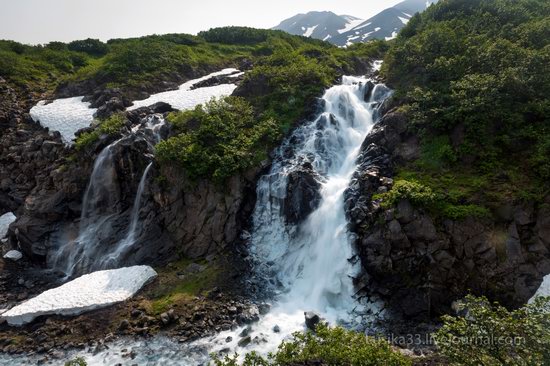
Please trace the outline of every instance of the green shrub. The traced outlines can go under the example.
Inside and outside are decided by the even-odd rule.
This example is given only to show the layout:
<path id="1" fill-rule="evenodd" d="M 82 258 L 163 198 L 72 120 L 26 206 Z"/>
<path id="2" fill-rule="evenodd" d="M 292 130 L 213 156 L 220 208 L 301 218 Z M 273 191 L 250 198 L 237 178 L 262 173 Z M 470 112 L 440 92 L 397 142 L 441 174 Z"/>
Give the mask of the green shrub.
<path id="1" fill-rule="evenodd" d="M 113 136 L 119 133 L 122 128 L 126 122 L 126 118 L 123 112 L 119 113 L 116 113 L 112 115 L 104 121 L 98 121 L 99 125 L 95 130 L 88 132 L 83 133 L 76 139 L 75 143 L 75 147 L 77 151 L 81 151 L 94 143 L 99 140 L 101 135 L 108 135 Z"/>
<path id="2" fill-rule="evenodd" d="M 549 158 L 544 141 L 549 141 L 550 81 L 550 38 L 545 37 L 550 30 L 548 18 L 550 3 L 545 0 L 501 0 L 479 1 L 449 0 L 439 2 L 410 20 L 387 52 L 382 70 L 388 81 L 396 90 L 396 97 L 408 105 L 409 115 L 417 132 L 424 136 L 423 145 L 438 145 L 442 136 L 447 136 L 459 130 L 458 146 L 452 151 L 447 148 L 423 163 L 432 164 L 432 169 L 440 169 L 441 154 L 462 165 L 462 158 L 482 173 L 498 169 L 515 159 L 526 165 L 526 171 L 532 178 L 532 185 L 547 184 Z"/>
<path id="3" fill-rule="evenodd" d="M 516 310 L 510 311 L 496 303 L 491 304 L 485 297 L 478 298 L 468 295 L 459 307 L 467 312 L 464 317 L 443 316 L 444 325 L 435 333 L 436 343 L 441 353 L 447 357 L 455 365 L 481 365 L 485 366 L 516 365 L 550 365 L 550 298 L 538 298 L 534 302 Z"/>
<path id="4" fill-rule="evenodd" d="M 398 352 L 393 350 L 387 341 L 375 339 L 356 332 L 339 327 L 330 328 L 324 325 L 319 325 L 315 333 L 310 332 L 302 333 L 298 332 L 293 335 L 293 339 L 289 341 L 283 341 L 276 352 L 264 358 L 254 353 L 247 354 L 242 366 L 274 366 L 293 365 L 315 361 L 328 365 L 371 366 L 403 366 L 412 364 L 411 360 Z M 215 366 L 238 366 L 237 355 L 233 357 L 225 357 L 224 361 L 214 358 Z"/>
<path id="5" fill-rule="evenodd" d="M 87 366 L 87 363 L 83 357 L 78 357 L 65 363 L 65 366 Z"/>
<path id="6" fill-rule="evenodd" d="M 279 139 L 280 133 L 276 123 L 272 118 L 257 119 L 251 106 L 245 99 L 237 97 L 227 97 L 219 100 L 213 100 L 192 110 L 174 113 L 169 116 L 169 120 L 173 125 L 178 134 L 158 144 L 156 148 L 158 160 L 165 163 L 178 162 L 192 179 L 209 178 L 220 183 L 236 173 L 247 169 L 257 164 L 268 156 L 266 148 Z"/>
<path id="7" fill-rule="evenodd" d="M 431 188 L 424 185 L 416 181 L 397 180 L 389 192 L 378 195 L 372 198 L 379 198 L 383 200 L 383 207 L 391 207 L 396 205 L 400 200 L 409 200 L 414 206 L 427 208 L 433 206 L 437 199 Z"/>

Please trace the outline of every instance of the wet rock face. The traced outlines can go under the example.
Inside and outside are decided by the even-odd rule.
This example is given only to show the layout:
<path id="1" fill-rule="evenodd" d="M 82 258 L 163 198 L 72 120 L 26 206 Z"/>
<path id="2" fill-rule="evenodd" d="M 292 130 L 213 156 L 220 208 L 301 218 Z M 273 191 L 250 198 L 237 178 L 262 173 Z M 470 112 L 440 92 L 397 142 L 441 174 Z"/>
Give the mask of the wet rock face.
<path id="1" fill-rule="evenodd" d="M 419 152 L 417 141 L 407 133 L 407 119 L 402 115 L 389 111 L 363 143 L 359 160 L 359 169 L 354 175 L 346 194 L 345 208 L 350 224 L 350 230 L 356 234 L 355 246 L 364 269 L 362 282 L 365 294 L 382 297 L 397 316 L 412 319 L 424 318 L 449 312 L 453 301 L 462 297 L 470 291 L 487 296 L 508 306 L 518 306 L 526 302 L 534 293 L 540 284 L 544 275 L 550 272 L 550 210 L 529 205 L 525 206 L 511 205 L 501 210 L 498 220 L 481 221 L 477 219 L 467 219 L 462 221 L 444 220 L 433 217 L 428 213 L 414 207 L 409 201 L 403 200 L 392 209 L 382 209 L 378 202 L 372 200 L 373 194 L 389 191 L 393 184 L 393 165 L 397 162 L 405 162 L 415 159 Z"/>
<path id="2" fill-rule="evenodd" d="M 303 222 L 308 215 L 317 208 L 321 199 L 320 189 L 322 184 L 320 182 L 321 178 L 313 169 L 311 163 L 307 162 L 297 169 L 288 174 L 287 192 L 284 201 L 284 215 L 287 222 L 295 225 Z"/>
<path id="3" fill-rule="evenodd" d="M 224 188 L 206 180 L 193 181 L 185 176 L 185 172 L 178 168 L 165 166 L 161 168 L 159 173 L 165 180 L 156 182 L 153 187 L 153 197 L 156 207 L 156 219 L 160 224 L 162 231 L 167 233 L 179 252 L 190 258 L 199 258 L 222 250 L 235 241 L 254 207 L 255 201 L 255 184 L 257 172 L 251 171 L 246 174 L 230 178 Z"/>

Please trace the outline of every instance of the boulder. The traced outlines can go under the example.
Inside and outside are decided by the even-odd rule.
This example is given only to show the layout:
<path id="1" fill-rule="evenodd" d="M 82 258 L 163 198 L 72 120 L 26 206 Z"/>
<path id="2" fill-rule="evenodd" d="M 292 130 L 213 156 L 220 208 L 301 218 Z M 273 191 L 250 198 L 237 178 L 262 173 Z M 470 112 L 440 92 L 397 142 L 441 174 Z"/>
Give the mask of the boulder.
<path id="1" fill-rule="evenodd" d="M 315 312 L 311 311 L 308 311 L 304 313 L 305 319 L 305 323 L 306 327 L 312 331 L 315 331 L 317 325 L 320 323 L 321 319 L 320 315 Z"/>
<path id="2" fill-rule="evenodd" d="M 8 259 L 13 261 L 17 261 L 21 259 L 23 256 L 24 255 L 20 252 L 16 250 L 9 250 L 3 257 L 4 259 Z"/>
<path id="3" fill-rule="evenodd" d="M 316 209 L 321 199 L 320 189 L 321 187 L 320 178 L 314 170 L 310 163 L 304 163 L 303 165 L 289 173 L 288 178 L 286 196 L 284 199 L 284 214 L 286 221 L 290 224 L 298 224 L 304 221 L 310 213 Z"/>
<path id="4" fill-rule="evenodd" d="M 5 238 L 8 232 L 10 224 L 11 225 L 16 219 L 16 217 L 11 211 L 0 216 L 0 239 L 1 239 Z"/>

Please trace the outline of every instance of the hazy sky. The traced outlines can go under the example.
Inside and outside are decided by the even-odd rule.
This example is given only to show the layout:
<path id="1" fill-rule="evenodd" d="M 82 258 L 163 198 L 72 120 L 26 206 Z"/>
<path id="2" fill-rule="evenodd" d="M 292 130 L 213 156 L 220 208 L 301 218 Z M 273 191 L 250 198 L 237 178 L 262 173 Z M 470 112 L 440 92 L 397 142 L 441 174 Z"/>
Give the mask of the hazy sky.
<path id="1" fill-rule="evenodd" d="M 233 25 L 243 25 L 261 28 L 269 28 L 277 25 L 280 21 L 296 14 L 314 10 L 329 10 L 339 14 L 353 15 L 362 18 L 367 18 L 386 8 L 396 4 L 402 0 L 224 0 L 58 0 L 0 0 L 0 39 L 10 39 L 25 43 L 46 43 L 53 40 L 66 41 L 88 38 L 108 39 L 167 33 L 196 33 L 216 26 Z"/>

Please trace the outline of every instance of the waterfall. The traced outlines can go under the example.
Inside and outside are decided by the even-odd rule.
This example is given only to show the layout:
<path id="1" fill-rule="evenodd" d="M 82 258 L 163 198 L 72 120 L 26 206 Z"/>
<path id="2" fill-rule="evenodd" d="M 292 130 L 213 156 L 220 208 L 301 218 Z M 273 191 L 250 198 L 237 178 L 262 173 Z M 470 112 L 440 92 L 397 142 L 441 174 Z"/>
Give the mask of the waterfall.
<path id="1" fill-rule="evenodd" d="M 129 218 L 129 225 L 125 237 L 109 245 L 114 239 L 120 223 L 121 213 L 121 189 L 118 179 L 112 150 L 120 143 L 138 134 L 142 134 L 151 149 L 154 145 L 160 141 L 160 129 L 165 122 L 161 115 L 151 115 L 146 117 L 142 123 L 134 128 L 131 132 L 104 148 L 96 158 L 91 176 L 84 194 L 78 235 L 76 239 L 63 244 L 51 256 L 49 260 L 53 268 L 62 272 L 67 276 L 102 269 L 116 268 L 135 242 L 140 233 L 139 222 L 139 216 L 143 194 L 148 174 L 152 166 L 150 161 L 141 176 Z"/>
<path id="2" fill-rule="evenodd" d="M 261 353 L 276 349 L 277 345 L 288 335 L 304 328 L 304 311 L 316 311 L 332 323 L 352 323 L 355 309 L 360 305 L 355 299 L 352 278 L 358 271 L 352 260 L 353 251 L 347 229 L 347 223 L 344 207 L 344 194 L 357 167 L 356 161 L 363 141 L 374 125 L 374 117 L 380 104 L 392 93 L 384 84 L 375 85 L 370 94 L 366 88 L 374 86 L 368 79 L 353 77 L 343 77 L 342 83 L 327 90 L 323 97 L 324 111 L 314 120 L 297 129 L 282 145 L 277 151 L 269 173 L 260 178 L 257 187 L 257 200 L 253 216 L 250 251 L 253 258 L 260 287 L 271 289 L 274 305 L 271 311 L 252 327 L 251 332 L 268 343 L 250 344 L 245 351 L 255 350 Z M 289 175 L 305 165 L 312 166 L 317 180 L 321 183 L 320 202 L 302 223 L 289 224 L 284 214 Z M 228 347 L 237 349 L 238 337 L 233 333 L 224 332 L 211 341 L 218 344 L 213 350 L 218 351 Z M 234 335 L 234 341 L 228 344 L 223 341 L 229 335 Z M 272 332 L 276 325 L 281 332 Z M 370 95 L 365 102 L 365 94 Z"/>
<path id="3" fill-rule="evenodd" d="M 115 266 L 119 263 L 120 259 L 131 247 L 134 243 L 137 235 L 140 232 L 138 228 L 142 197 L 145 186 L 148 173 L 154 163 L 150 162 L 146 168 L 139 183 L 130 218 L 130 226 L 125 238 L 118 243 L 113 253 L 110 254 L 105 261 L 107 267 Z"/>

